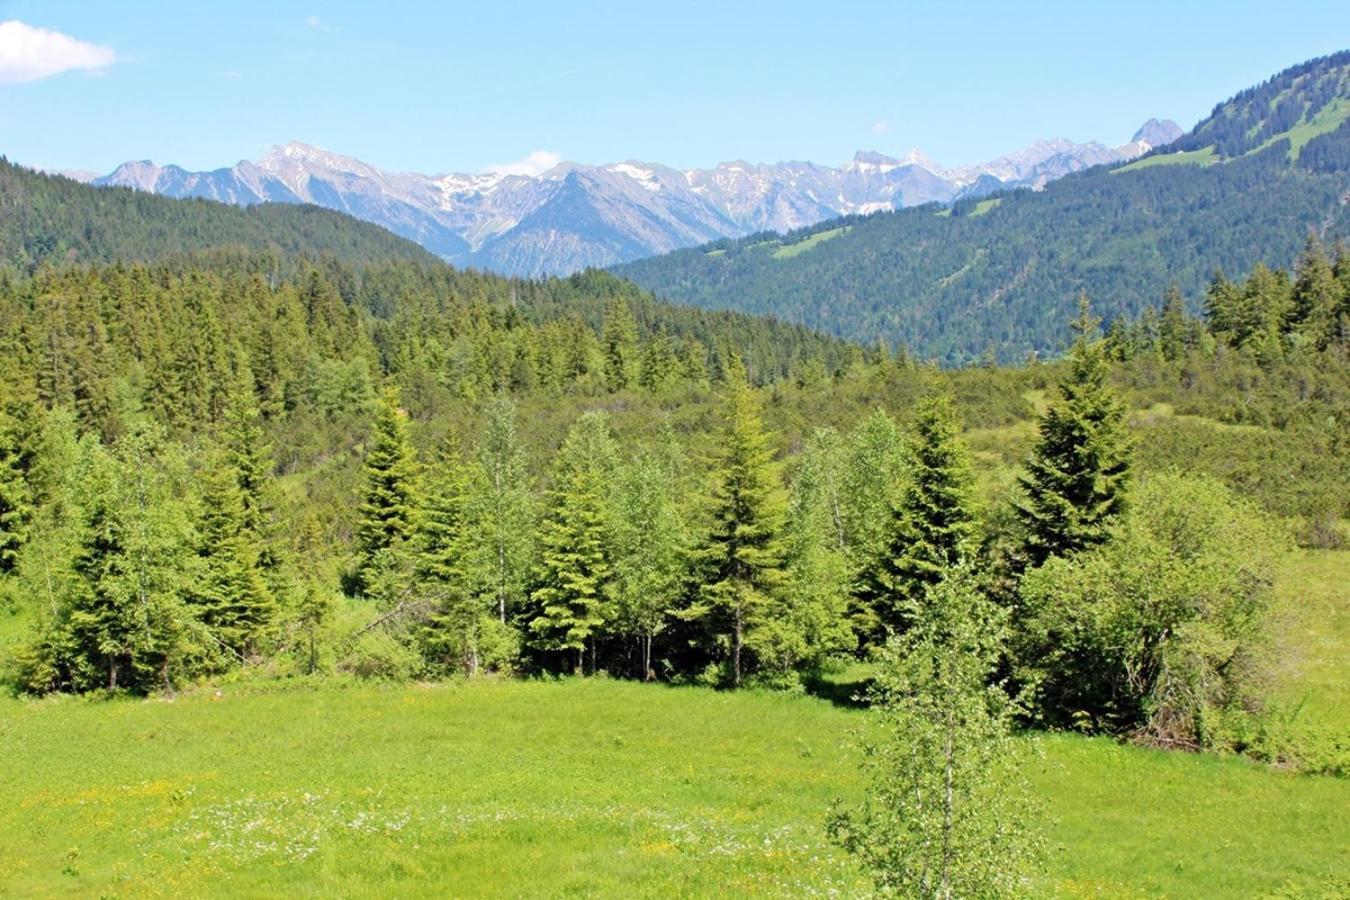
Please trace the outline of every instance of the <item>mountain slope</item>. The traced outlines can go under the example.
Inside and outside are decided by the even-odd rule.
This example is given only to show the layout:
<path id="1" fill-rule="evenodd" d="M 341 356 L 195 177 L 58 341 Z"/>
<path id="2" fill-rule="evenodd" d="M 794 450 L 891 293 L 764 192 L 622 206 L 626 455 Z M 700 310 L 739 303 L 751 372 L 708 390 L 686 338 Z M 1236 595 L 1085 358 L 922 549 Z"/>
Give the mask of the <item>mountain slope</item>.
<path id="1" fill-rule="evenodd" d="M 599 167 L 563 163 L 537 176 L 493 174 L 436 176 L 386 172 L 361 161 L 296 142 L 272 150 L 259 160 L 209 172 L 194 172 L 144 161 L 125 163 L 108 175 L 92 179 L 95 185 L 128 187 L 175 197 L 200 197 L 234 204 L 313 203 L 379 224 L 456 264 L 521 275 L 558 274 L 640 258 L 727 237 L 807 226 L 839 215 L 889 210 L 1014 187 L 1041 187 L 1049 181 L 1096 164 L 1131 159 L 1180 134 L 1175 124 L 1151 120 L 1130 142 L 1116 148 L 1055 138 L 981 165 L 945 169 L 915 150 L 901 160 L 875 153 L 860 153 L 840 168 L 796 161 L 762 166 L 735 160 L 708 170 L 682 170 L 633 160 Z"/>
<path id="2" fill-rule="evenodd" d="M 1176 282 L 1194 305 L 1214 268 L 1240 273 L 1261 260 L 1291 261 L 1310 228 L 1331 239 L 1350 233 L 1350 124 L 1350 51 L 1299 65 L 1219 106 L 1189 134 L 1135 162 L 1068 175 L 1038 191 L 1005 192 L 978 201 L 979 192 L 949 208 L 929 207 L 830 221 L 794 233 L 728 240 L 618 267 L 614 270 L 663 296 L 708 307 L 771 313 L 855 339 L 905 342 L 919 353 L 953 363 L 974 359 L 991 346 L 1004 359 L 1059 347 L 1078 292 L 1087 291 L 1106 315 L 1136 315 Z M 825 242 L 807 243 L 825 232 L 835 235 Z"/>
<path id="3" fill-rule="evenodd" d="M 26 270 L 45 262 L 152 261 L 180 254 L 230 247 L 279 252 L 286 257 L 330 255 L 352 264 L 397 259 L 436 261 L 432 255 L 415 244 L 374 225 L 314 206 L 271 204 L 242 209 L 217 203 L 177 200 L 122 188 L 101 190 L 58 176 L 46 175 L 0 160 L 0 261 Z"/>

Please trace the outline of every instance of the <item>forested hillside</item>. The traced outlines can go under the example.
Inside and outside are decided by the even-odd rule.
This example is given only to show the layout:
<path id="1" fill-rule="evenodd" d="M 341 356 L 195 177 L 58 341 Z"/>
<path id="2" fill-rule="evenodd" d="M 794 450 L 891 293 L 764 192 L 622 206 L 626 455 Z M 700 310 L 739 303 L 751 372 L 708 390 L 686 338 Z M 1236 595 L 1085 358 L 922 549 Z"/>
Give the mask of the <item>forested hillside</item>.
<path id="1" fill-rule="evenodd" d="M 244 209 L 206 201 L 177 201 L 127 189 L 95 189 L 63 177 L 46 175 L 15 165 L 0 157 L 0 262 L 29 272 L 42 263 L 134 261 L 151 262 L 183 254 L 230 247 L 277 252 L 288 260 L 298 255 L 339 257 L 351 264 L 400 259 L 432 262 L 436 258 L 422 248 L 383 229 L 319 207 L 282 204 L 265 205 Z"/>
<path id="2" fill-rule="evenodd" d="M 1086 590 L 1081 565 L 1107 585 L 1184 552 L 1196 567 L 1165 575 L 1214 604 L 1149 612 L 1165 630 L 1194 620 L 1240 648 L 1260 639 L 1283 517 L 1305 544 L 1335 546 L 1347 504 L 1346 427 L 1350 260 L 1308 243 L 1293 274 L 1259 267 L 1244 281 L 1214 280 L 1205 296 L 1206 319 L 1187 316 L 1180 293 L 1100 339 L 1085 308 L 1068 361 L 941 372 L 901 355 L 869 354 L 766 323 L 670 310 L 603 274 L 531 285 L 403 263 L 268 280 L 237 255 L 191 265 L 74 267 L 5 280 L 0 296 L 4 375 L 0 425 L 0 577 L 10 680 L 24 691 L 153 690 L 236 671 L 268 676 L 327 671 L 391 678 L 484 672 L 599 671 L 680 682 L 803 686 L 831 661 L 865 653 L 918 626 L 928 591 L 942 587 L 962 609 L 1021 609 L 1006 653 L 1034 694 L 1037 719 L 1158 741 L 1232 747 L 1330 770 L 1344 765 L 1333 745 L 1249 736 L 1261 706 L 1255 670 L 1229 671 L 1187 636 L 1162 646 L 1197 657 L 1218 693 L 1172 698 L 1168 681 L 1131 681 L 1120 667 L 1160 662 L 1113 657 L 1111 632 L 1129 618 L 1097 622 L 1070 654 L 1056 634 L 1086 627 L 1056 600 Z M 597 320 L 556 314 L 579 301 Z M 761 367 L 760 388 L 746 378 L 749 361 Z"/>
<path id="3" fill-rule="evenodd" d="M 1100 167 L 1056 181 L 1041 191 L 1015 191 L 975 201 L 835 220 L 786 235 L 763 234 L 682 251 L 618 267 L 616 271 L 662 296 L 710 308 L 767 312 L 860 341 L 907 344 L 919 356 L 959 365 L 990 351 L 1003 361 L 1061 349 L 1076 294 L 1087 291 L 1104 317 L 1134 319 L 1172 283 L 1195 299 L 1216 269 L 1244 273 L 1260 261 L 1288 266 L 1310 230 L 1329 243 L 1350 233 L 1350 53 L 1343 52 L 1295 67 L 1225 103 L 1180 141 L 1123 167 Z"/>

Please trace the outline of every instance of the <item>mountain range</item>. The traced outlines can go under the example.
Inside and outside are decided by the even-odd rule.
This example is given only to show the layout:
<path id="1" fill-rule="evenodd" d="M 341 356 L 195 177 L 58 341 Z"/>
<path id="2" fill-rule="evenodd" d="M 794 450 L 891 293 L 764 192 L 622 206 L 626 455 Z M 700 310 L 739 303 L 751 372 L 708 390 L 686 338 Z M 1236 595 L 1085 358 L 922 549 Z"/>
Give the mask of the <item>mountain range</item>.
<path id="1" fill-rule="evenodd" d="M 939 165 L 917 150 L 899 158 L 863 151 L 837 168 L 803 161 L 756 165 L 738 160 L 700 171 L 631 160 L 602 166 L 563 162 L 538 175 L 492 173 L 433 175 L 387 172 L 362 161 L 298 142 L 276 147 L 259 159 L 204 173 L 145 161 L 125 163 L 103 177 L 71 171 L 68 176 L 100 186 L 123 186 L 176 198 L 200 197 L 232 204 L 309 203 L 350 214 L 415 241 L 453 264 L 530 277 L 613 265 L 729 237 L 797 229 L 839 216 L 898 209 L 933 202 L 947 203 L 1011 188 L 1041 188 L 1061 176 L 1101 164 L 1131 160 L 1182 135 L 1175 122 L 1151 119 L 1120 147 L 1051 138 L 985 163 L 951 168 Z"/>

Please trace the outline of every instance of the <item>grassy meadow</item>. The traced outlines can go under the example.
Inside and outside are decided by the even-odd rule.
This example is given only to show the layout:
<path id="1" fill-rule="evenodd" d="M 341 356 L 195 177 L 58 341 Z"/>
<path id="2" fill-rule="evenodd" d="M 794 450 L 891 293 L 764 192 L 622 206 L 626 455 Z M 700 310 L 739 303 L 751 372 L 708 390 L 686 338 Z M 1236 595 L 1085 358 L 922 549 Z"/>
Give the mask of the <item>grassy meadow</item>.
<path id="1" fill-rule="evenodd" d="M 404 686 L 346 683 L 236 683 L 147 700 L 0 699 L 0 835 L 0 895 L 7 896 L 447 896 L 566 896 L 859 895 L 867 885 L 848 859 L 827 842 L 822 823 L 832 801 L 858 795 L 854 736 L 867 714 L 814 697 L 752 692 L 729 693 L 594 679 L 551 682 L 496 680 Z M 1241 759 L 1159 752 L 1069 735 L 1047 735 L 1029 767 L 1050 848 L 1038 894 L 1075 897 L 1343 896 L 1350 887 L 1350 844 L 1345 839 L 1350 779 L 1294 774 Z M 1282 697 L 1301 700 L 1300 717 L 1344 733 L 1349 553 L 1323 551 L 1290 557 L 1281 588 L 1311 614 L 1290 620 L 1308 631 L 1308 654 L 1283 674 Z"/>

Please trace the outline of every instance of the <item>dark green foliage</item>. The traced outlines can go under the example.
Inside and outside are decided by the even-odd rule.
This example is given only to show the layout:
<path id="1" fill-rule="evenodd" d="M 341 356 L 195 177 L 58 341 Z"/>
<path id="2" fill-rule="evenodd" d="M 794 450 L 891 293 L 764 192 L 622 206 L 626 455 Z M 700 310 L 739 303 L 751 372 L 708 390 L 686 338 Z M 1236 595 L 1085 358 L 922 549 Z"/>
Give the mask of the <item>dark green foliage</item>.
<path id="1" fill-rule="evenodd" d="M 885 552 L 862 577 L 861 600 L 871 606 L 875 618 L 888 629 L 896 632 L 909 626 L 928 592 L 948 570 L 966 564 L 975 545 L 977 522 L 973 506 L 973 477 L 966 449 L 959 436 L 960 426 L 948 397 L 937 395 L 921 403 L 911 438 L 906 445 L 906 481 L 894 508 Z"/>
<path id="2" fill-rule="evenodd" d="M 685 618 L 703 621 L 716 637 L 728 668 L 726 676 L 732 686 L 739 686 L 745 669 L 743 655 L 748 633 L 772 614 L 773 602 L 784 581 L 782 537 L 786 500 L 781 481 L 781 471 L 762 423 L 757 394 L 744 382 L 744 375 L 733 370 L 723 403 L 722 423 L 716 456 L 709 531 L 695 557 L 700 586 L 696 602 L 682 613 Z"/>
<path id="3" fill-rule="evenodd" d="M 1021 677 L 1034 687 L 1040 716 L 1056 725 L 1134 734 L 1164 746 L 1206 747 L 1232 740 L 1231 718 L 1259 709 L 1259 683 L 1274 557 L 1283 543 L 1269 524 L 1248 505 L 1216 483 L 1170 473 L 1154 475 L 1139 485 L 1139 496 L 1114 539 L 1104 546 L 1052 561 L 1027 575 L 1021 588 L 1025 608 L 1016 652 Z"/>
<path id="4" fill-rule="evenodd" d="M 603 413 L 587 413 L 572 427 L 557 457 L 546 515 L 541 523 L 540 540 L 541 561 L 531 599 L 538 609 L 528 626 L 539 649 L 569 654 L 575 671 L 583 671 L 585 650 L 592 644 L 607 618 L 606 599 L 614 573 L 610 541 L 613 517 L 611 498 L 616 462 L 616 449 Z"/>
<path id="5" fill-rule="evenodd" d="M 1130 447 L 1123 429 L 1125 410 L 1107 384 L 1107 366 L 1101 342 L 1095 339 L 1096 322 L 1085 299 L 1081 300 L 1077 339 L 1070 354 L 1070 371 L 1059 387 L 1060 396 L 1041 418 L 1039 441 L 1028 459 L 1021 485 L 1026 498 L 1016 508 L 1025 531 L 1025 552 L 1030 565 L 1038 565 L 1050 556 L 1068 554 L 1106 541 L 1112 521 L 1123 510 L 1130 465 Z"/>
<path id="6" fill-rule="evenodd" d="M 353 262 L 401 259 L 429 262 L 435 259 L 427 251 L 382 229 L 318 207 L 271 203 L 241 208 L 203 200 L 175 200 L 125 188 L 95 188 L 58 176 L 49 176 L 16 166 L 0 158 L 0 207 L 7 211 L 0 228 L 0 259 L 28 271 L 43 263 L 76 262 L 151 261 L 231 247 L 273 252 L 290 261 L 302 256 L 336 255 Z"/>
<path id="7" fill-rule="evenodd" d="M 414 535 L 419 501 L 417 482 L 417 465 L 408 439 L 407 414 L 401 407 L 397 390 L 390 387 L 382 395 L 364 464 L 365 478 L 357 535 L 357 546 L 360 557 L 357 570 L 362 583 L 367 588 L 380 554 L 385 551 L 401 552 Z"/>
<path id="8" fill-rule="evenodd" d="M 475 675 L 479 666 L 478 636 L 481 620 L 487 611 L 480 593 L 481 574 L 476 569 L 474 524 L 470 517 L 471 470 L 461 455 L 457 441 L 452 438 L 442 445 L 423 477 L 424 497 L 418 522 L 417 561 L 415 572 L 419 590 L 428 595 L 432 606 L 424 638 L 430 657 L 451 669 Z"/>
<path id="9" fill-rule="evenodd" d="M 199 572 L 187 598 L 198 620 L 205 625 L 212 639 L 229 658 L 226 662 L 242 661 L 257 651 L 263 630 L 271 623 L 276 611 L 276 602 L 265 578 L 261 560 L 266 545 L 249 525 L 244 493 L 240 486 L 240 472 L 229 459 L 217 459 L 204 476 L 197 527 Z"/>

